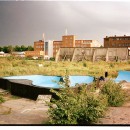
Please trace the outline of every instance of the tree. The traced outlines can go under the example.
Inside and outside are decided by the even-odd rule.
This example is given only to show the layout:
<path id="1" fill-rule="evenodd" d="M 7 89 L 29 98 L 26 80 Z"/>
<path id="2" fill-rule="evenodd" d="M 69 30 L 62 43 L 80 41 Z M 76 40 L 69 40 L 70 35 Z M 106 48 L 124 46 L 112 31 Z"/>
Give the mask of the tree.
<path id="1" fill-rule="evenodd" d="M 13 51 L 13 47 L 14 46 L 10 45 L 8 47 L 8 53 L 11 53 Z"/>
<path id="2" fill-rule="evenodd" d="M 3 49 L 4 48 L 0 47 L 0 51 L 3 51 Z"/>
<path id="3" fill-rule="evenodd" d="M 27 49 L 29 51 L 34 51 L 34 48 L 32 46 L 28 46 Z"/>
<path id="4" fill-rule="evenodd" d="M 15 51 L 21 52 L 22 51 L 20 46 L 16 45 L 14 48 L 14 52 Z"/>
<path id="5" fill-rule="evenodd" d="M 21 51 L 27 51 L 29 49 L 23 45 L 21 45 Z"/>

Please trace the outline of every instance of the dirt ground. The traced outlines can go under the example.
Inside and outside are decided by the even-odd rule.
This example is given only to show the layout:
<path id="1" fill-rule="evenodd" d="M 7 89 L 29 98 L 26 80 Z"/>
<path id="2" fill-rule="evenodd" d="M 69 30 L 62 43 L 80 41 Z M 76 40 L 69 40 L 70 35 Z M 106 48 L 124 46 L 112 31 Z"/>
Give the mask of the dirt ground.
<path id="1" fill-rule="evenodd" d="M 101 119 L 100 120 L 98 124 L 107 125 L 130 125 L 130 100 L 128 100 L 123 106 L 119 107 L 109 107 L 107 112 L 106 113 L 105 117 Z M 122 83 L 122 88 L 128 92 L 128 97 L 129 95 L 128 99 L 130 96 L 130 83 L 124 82 L 126 83 Z"/>
<path id="2" fill-rule="evenodd" d="M 13 96 L 13 98 L 10 94 L 6 94 L 8 95 L 4 96 L 6 100 L 5 102 L 0 105 L 0 125 L 9 124 L 13 125 L 12 124 L 16 125 L 19 124 L 19 125 L 26 124 L 30 125 L 35 124 L 42 124 L 46 122 L 48 117 L 47 114 L 48 107 L 43 103 L 40 103 L 36 101 L 24 98 L 21 98 Z"/>
<path id="3" fill-rule="evenodd" d="M 6 101 L 0 105 L 0 125 L 4 125 L 9 124 L 7 125 L 14 124 L 14 125 L 21 124 L 19 125 L 25 124 L 29 125 L 42 124 L 46 122 L 48 118 L 47 113 L 48 108 L 44 103 L 40 103 L 36 101 L 27 99 L 25 98 L 12 97 L 10 94 L 5 94 Z M 129 101 L 122 106 L 123 107 L 109 107 L 105 117 L 99 120 L 100 121 L 96 124 L 103 125 L 130 125 L 130 101 Z M 123 89 L 127 90 L 129 93 L 130 96 L 130 83 L 123 83 Z M 0 92 L 4 90 L 0 89 Z"/>

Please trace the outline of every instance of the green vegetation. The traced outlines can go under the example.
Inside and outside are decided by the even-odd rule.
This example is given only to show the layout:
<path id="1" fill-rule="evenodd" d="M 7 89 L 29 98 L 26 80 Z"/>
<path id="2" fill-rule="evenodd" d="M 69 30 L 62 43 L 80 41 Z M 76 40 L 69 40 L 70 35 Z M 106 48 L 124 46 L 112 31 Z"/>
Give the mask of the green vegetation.
<path id="1" fill-rule="evenodd" d="M 68 61 L 56 62 L 51 59 L 53 61 L 35 60 L 28 60 L 27 58 L 23 58 L 7 57 L 8 58 L 1 57 L 0 60 L 0 77 L 4 76 L 21 75 L 29 75 L 36 74 L 49 75 L 53 75 L 66 76 L 65 80 L 65 84 L 62 84 L 66 87 L 58 91 L 52 90 L 51 91 L 58 97 L 57 101 L 56 99 L 52 99 L 50 103 L 48 103 L 49 109 L 48 114 L 49 112 L 49 123 L 52 124 L 91 124 L 97 122 L 99 118 L 103 116 L 108 105 L 111 106 L 120 106 L 124 103 L 125 99 L 125 94 L 123 90 L 121 88 L 120 84 L 117 84 L 111 81 L 106 82 L 101 89 L 100 93 L 96 93 L 95 88 L 96 88 L 96 84 L 95 82 L 92 84 L 90 89 L 88 89 L 90 85 L 82 85 L 72 89 L 72 88 L 68 87 L 68 80 L 66 74 L 66 69 L 67 71 L 67 75 L 88 75 L 97 77 L 104 76 L 104 72 L 107 71 L 109 77 L 107 78 L 112 78 L 117 76 L 119 70 L 130 70 L 130 61 L 123 62 L 119 61 L 115 62 L 103 62 L 105 61 L 93 62 L 86 61 L 78 62 L 70 62 Z M 0 98 L 0 102 L 4 101 L 1 95 Z M 39 64 L 41 64 L 44 66 L 39 67 Z"/>
<path id="2" fill-rule="evenodd" d="M 84 61 L 80 62 L 73 62 L 65 61 L 59 62 L 51 61 L 37 60 L 29 60 L 25 58 L 24 59 L 11 57 L 6 57 L 8 58 L 1 57 L 0 60 L 0 77 L 4 76 L 21 75 L 30 75 L 34 74 L 51 75 L 56 75 L 63 76 L 65 75 L 65 71 L 68 70 L 68 73 L 71 75 L 89 75 L 98 77 L 100 76 L 104 76 L 104 72 L 108 70 L 109 78 L 118 76 L 118 71 L 121 70 L 130 70 L 129 61 L 127 62 L 107 62 L 107 63 L 103 61 L 95 62 Z M 42 64 L 44 66 L 40 67 L 38 66 L 38 64 Z"/>
<path id="3" fill-rule="evenodd" d="M 0 98 L 0 103 L 1 103 L 5 101 L 1 95 Z"/>
<path id="4" fill-rule="evenodd" d="M 51 92 L 55 93 L 58 98 L 56 99 L 53 98 L 48 104 L 49 108 L 48 112 L 49 116 L 49 123 L 52 124 L 91 124 L 97 122 L 99 118 L 103 117 L 104 114 L 107 107 L 107 99 L 106 95 L 102 95 L 102 94 L 99 95 L 90 90 L 86 90 L 86 85 L 83 85 L 78 88 L 70 88 L 68 84 L 67 77 L 66 78 L 64 86 L 66 87 L 58 91 L 54 90 L 51 90 Z"/>
<path id="5" fill-rule="evenodd" d="M 14 46 L 8 45 L 10 46 L 6 46 L 0 47 L 0 51 L 2 51 L 6 53 L 11 53 L 13 51 L 21 52 L 24 51 L 33 51 L 35 49 L 31 46 L 27 46 L 27 47 L 23 45 L 19 46 L 17 45 L 13 47 Z"/>
<path id="6" fill-rule="evenodd" d="M 108 98 L 108 102 L 109 106 L 122 106 L 124 104 L 126 96 L 126 93 L 121 89 L 121 85 L 119 83 L 115 83 L 115 82 L 111 80 L 109 81 L 104 84 L 102 90 L 101 88 L 101 93 L 107 96 Z"/>

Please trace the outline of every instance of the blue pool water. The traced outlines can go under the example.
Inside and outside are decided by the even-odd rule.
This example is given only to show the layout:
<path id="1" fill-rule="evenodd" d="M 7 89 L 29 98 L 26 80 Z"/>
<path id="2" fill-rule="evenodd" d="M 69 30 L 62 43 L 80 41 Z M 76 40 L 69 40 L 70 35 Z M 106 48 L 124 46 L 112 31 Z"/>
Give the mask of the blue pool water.
<path id="1" fill-rule="evenodd" d="M 63 77 L 61 76 L 51 76 L 35 75 L 28 75 L 26 76 L 16 76 L 4 77 L 4 79 L 23 79 L 32 80 L 32 84 L 36 86 L 43 87 L 54 88 L 58 88 L 62 87 L 58 84 L 60 81 L 63 81 Z M 80 84 L 84 83 L 88 84 L 92 82 L 93 82 L 94 78 L 90 76 L 69 76 L 70 84 L 71 87 L 76 85 L 77 83 Z"/>
<path id="2" fill-rule="evenodd" d="M 128 81 L 126 82 L 130 82 L 130 71 L 119 71 L 118 74 L 117 79 L 116 77 L 115 82 L 119 82 L 123 80 Z"/>
<path id="3" fill-rule="evenodd" d="M 93 82 L 94 78 L 95 77 L 87 76 L 69 76 L 70 84 L 70 86 L 75 86 L 77 84 L 82 84 L 83 83 L 88 84 Z"/>

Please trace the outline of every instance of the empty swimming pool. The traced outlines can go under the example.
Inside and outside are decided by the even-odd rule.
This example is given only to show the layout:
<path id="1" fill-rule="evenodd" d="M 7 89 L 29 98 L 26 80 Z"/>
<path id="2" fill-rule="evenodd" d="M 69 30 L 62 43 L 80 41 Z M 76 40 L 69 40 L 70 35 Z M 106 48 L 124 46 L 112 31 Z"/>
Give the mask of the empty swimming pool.
<path id="1" fill-rule="evenodd" d="M 119 82 L 124 80 L 128 82 L 130 82 L 130 71 L 119 71 L 118 74 L 117 79 L 116 77 L 115 82 Z"/>
<path id="2" fill-rule="evenodd" d="M 51 87 L 52 88 L 58 91 L 59 89 L 63 87 L 64 86 L 59 85 L 59 82 L 64 82 L 64 77 L 60 76 L 52 76 L 34 75 L 28 75 L 24 76 L 12 76 L 0 78 L 0 87 L 7 90 L 10 90 L 11 94 L 23 97 L 30 98 L 36 100 L 38 96 L 38 95 L 42 94 L 43 95 L 52 95 L 54 94 L 50 92 Z M 94 78 L 90 76 L 69 76 L 70 83 L 70 87 L 72 87 L 74 88 L 77 83 L 80 84 L 84 83 L 87 84 L 92 83 Z"/>
<path id="3" fill-rule="evenodd" d="M 14 80 L 21 79 L 25 79 L 30 80 L 32 81 L 32 85 L 38 86 L 41 87 L 56 88 L 61 88 L 61 86 L 57 83 L 62 82 L 63 82 L 64 77 L 60 76 L 51 76 L 35 75 L 29 75 L 27 76 L 16 76 L 4 77 L 4 79 L 9 79 L 7 80 L 16 79 Z M 77 84 L 81 84 L 83 83 L 88 84 L 92 82 L 93 82 L 94 78 L 90 76 L 69 76 L 70 86 L 71 87 L 76 85 Z"/>

